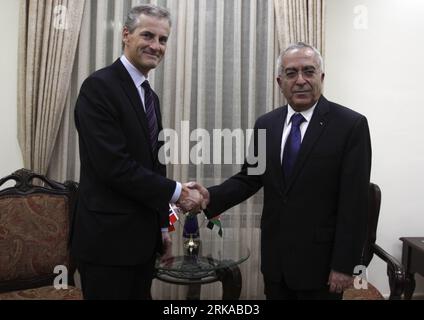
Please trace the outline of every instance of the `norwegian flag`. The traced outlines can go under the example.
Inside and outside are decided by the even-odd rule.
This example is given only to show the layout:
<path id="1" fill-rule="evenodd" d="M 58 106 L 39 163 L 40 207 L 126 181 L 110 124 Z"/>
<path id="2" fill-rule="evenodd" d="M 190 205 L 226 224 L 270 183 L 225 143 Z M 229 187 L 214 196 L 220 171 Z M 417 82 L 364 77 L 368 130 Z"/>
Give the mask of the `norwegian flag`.
<path id="1" fill-rule="evenodd" d="M 174 228 L 175 223 L 179 220 L 178 215 L 174 207 L 170 204 L 169 207 L 169 222 L 170 226 L 168 228 L 169 232 L 175 231 L 175 226 Z"/>

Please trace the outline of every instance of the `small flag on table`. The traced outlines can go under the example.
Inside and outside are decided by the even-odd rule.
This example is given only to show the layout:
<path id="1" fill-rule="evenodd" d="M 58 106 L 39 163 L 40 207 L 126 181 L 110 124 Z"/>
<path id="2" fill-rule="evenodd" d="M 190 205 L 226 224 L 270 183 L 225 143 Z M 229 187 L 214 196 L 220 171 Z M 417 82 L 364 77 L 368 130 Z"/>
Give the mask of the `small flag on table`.
<path id="1" fill-rule="evenodd" d="M 219 228 L 218 231 L 219 236 L 222 238 L 223 234 L 222 226 L 221 223 L 220 218 L 219 216 L 209 220 L 209 221 L 207 225 L 208 228 L 212 230 L 216 225 Z"/>
<path id="2" fill-rule="evenodd" d="M 175 226 L 174 228 L 175 223 L 179 220 L 178 215 L 175 207 L 170 204 L 169 205 L 169 224 L 168 231 L 171 232 L 175 231 Z"/>

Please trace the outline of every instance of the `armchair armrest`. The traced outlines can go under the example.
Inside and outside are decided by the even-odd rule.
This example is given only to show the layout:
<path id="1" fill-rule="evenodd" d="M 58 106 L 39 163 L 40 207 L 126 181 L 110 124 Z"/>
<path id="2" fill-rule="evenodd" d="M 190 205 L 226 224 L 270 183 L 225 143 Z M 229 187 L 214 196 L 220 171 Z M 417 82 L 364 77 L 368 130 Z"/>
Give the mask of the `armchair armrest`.
<path id="1" fill-rule="evenodd" d="M 390 295 L 389 300 L 400 300 L 402 294 L 404 290 L 405 282 L 405 272 L 404 268 L 400 262 L 399 262 L 392 256 L 384 250 L 381 247 L 374 243 L 372 246 L 373 252 L 380 258 L 387 263 L 387 274 L 389 278 L 390 291 Z"/>

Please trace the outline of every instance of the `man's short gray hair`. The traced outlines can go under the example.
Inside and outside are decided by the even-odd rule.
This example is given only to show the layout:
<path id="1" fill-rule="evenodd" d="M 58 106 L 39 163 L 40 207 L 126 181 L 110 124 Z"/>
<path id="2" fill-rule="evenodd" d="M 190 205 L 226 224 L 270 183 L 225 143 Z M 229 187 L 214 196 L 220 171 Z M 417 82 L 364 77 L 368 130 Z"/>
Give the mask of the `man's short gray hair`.
<path id="1" fill-rule="evenodd" d="M 148 4 L 143 5 L 135 6 L 130 11 L 127 16 L 124 27 L 126 27 L 130 33 L 133 33 L 140 23 L 140 16 L 143 14 L 147 16 L 155 17 L 161 19 L 165 19 L 169 21 L 170 28 L 172 24 L 170 12 L 165 8 L 156 5 Z"/>
<path id="2" fill-rule="evenodd" d="M 277 63 L 278 69 L 278 75 L 282 75 L 284 71 L 284 67 L 282 63 L 284 57 L 287 53 L 291 51 L 304 49 L 308 49 L 312 50 L 315 54 L 317 58 L 318 62 L 318 65 L 321 71 L 324 72 L 324 64 L 322 56 L 318 49 L 317 49 L 313 46 L 303 42 L 298 42 L 289 46 L 283 51 L 278 59 Z"/>

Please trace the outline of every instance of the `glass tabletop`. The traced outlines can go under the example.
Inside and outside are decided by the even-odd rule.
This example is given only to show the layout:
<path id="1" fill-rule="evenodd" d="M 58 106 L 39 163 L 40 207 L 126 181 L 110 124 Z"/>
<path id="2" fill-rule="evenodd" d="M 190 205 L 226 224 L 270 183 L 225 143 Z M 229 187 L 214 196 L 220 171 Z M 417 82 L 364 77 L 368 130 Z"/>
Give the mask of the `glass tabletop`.
<path id="1" fill-rule="evenodd" d="M 184 254 L 172 257 L 168 259 L 158 259 L 156 262 L 156 269 L 158 273 L 167 275 L 167 276 L 179 279 L 191 279 L 189 280 L 202 279 L 208 277 L 215 277 L 218 271 L 237 266 L 249 258 L 250 252 L 246 245 L 233 239 L 202 236 L 198 239 L 186 239 L 184 243 Z"/>

